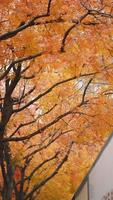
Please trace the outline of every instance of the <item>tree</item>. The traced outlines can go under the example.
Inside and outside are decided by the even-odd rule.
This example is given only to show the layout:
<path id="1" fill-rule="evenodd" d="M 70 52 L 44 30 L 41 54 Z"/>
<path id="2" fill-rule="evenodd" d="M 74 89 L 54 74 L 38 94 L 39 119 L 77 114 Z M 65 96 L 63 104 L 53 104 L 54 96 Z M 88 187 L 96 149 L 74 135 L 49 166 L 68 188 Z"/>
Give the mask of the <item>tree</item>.
<path id="1" fill-rule="evenodd" d="M 85 152 L 83 145 L 89 152 L 90 156 L 98 150 L 103 143 L 110 130 L 112 130 L 112 94 L 113 86 L 112 78 L 113 74 L 112 65 L 112 5 L 111 1 L 89 1 L 85 2 L 76 0 L 48 1 L 38 1 L 32 0 L 18 1 L 14 0 L 10 1 L 7 0 L 0 4 L 1 10 L 0 16 L 1 18 L 1 25 L 0 45 L 1 49 L 0 62 L 0 108 L 1 112 L 0 131 L 0 157 L 1 183 L 0 190 L 2 199 L 7 200 L 14 199 L 18 200 L 22 199 L 27 200 L 37 199 L 41 192 L 42 187 L 57 175 L 66 162 L 68 158 L 72 157 L 72 152 L 78 152 L 81 148 L 82 154 Z M 92 161 L 87 164 L 83 164 L 84 171 L 89 168 Z"/>

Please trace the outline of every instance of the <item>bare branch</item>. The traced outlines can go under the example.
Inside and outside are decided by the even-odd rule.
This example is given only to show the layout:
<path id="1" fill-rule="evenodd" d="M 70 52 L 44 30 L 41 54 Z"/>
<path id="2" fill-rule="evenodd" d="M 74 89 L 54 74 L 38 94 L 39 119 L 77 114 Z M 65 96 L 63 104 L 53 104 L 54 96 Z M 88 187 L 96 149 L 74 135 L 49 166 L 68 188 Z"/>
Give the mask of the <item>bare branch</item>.
<path id="1" fill-rule="evenodd" d="M 73 111 L 69 111 L 67 112 L 66 112 L 61 115 L 60 115 L 52 121 L 50 122 L 46 125 L 34 132 L 33 133 L 26 136 L 19 137 L 7 138 L 2 139 L 0 142 L 5 142 L 18 141 L 22 141 L 27 140 L 37 135 L 42 133 L 42 132 L 50 127 L 58 122 L 63 118 L 73 113 L 71 112 Z"/>
<path id="2" fill-rule="evenodd" d="M 89 11 L 88 11 L 82 16 L 81 16 L 79 20 L 74 20 L 76 21 L 73 20 L 74 25 L 71 26 L 65 33 L 62 41 L 61 48 L 61 52 L 65 52 L 65 46 L 66 40 L 71 31 L 78 25 L 89 15 Z"/>
<path id="3" fill-rule="evenodd" d="M 35 92 L 33 91 L 37 88 L 35 86 L 30 89 L 29 91 L 24 94 L 25 90 L 25 84 L 24 86 L 21 97 L 19 98 L 13 98 L 14 105 L 19 104 L 21 104 L 23 99 L 28 96 L 33 92 Z"/>
<path id="4" fill-rule="evenodd" d="M 50 12 L 52 0 L 49 0 L 47 10 L 47 15 L 50 15 Z"/>
<path id="5" fill-rule="evenodd" d="M 55 108 L 57 104 L 54 105 L 54 106 L 47 111 L 41 115 L 37 116 L 36 118 L 31 121 L 24 123 L 20 124 L 16 129 L 10 136 L 10 138 L 15 135 L 15 133 L 21 129 L 21 128 L 25 127 L 34 123 L 41 117 L 43 117 L 43 116 L 48 114 L 49 113 Z"/>
<path id="6" fill-rule="evenodd" d="M 50 0 L 48 1 L 47 12 L 46 13 L 41 15 L 37 15 L 31 19 L 27 22 L 19 26 L 15 29 L 13 30 L 0 35 L 0 41 L 5 40 L 6 40 L 15 36 L 20 32 L 26 29 L 27 28 L 35 25 L 35 21 L 41 18 L 48 17 L 50 15 L 50 11 L 51 5 L 52 0 Z"/>
<path id="7" fill-rule="evenodd" d="M 41 56 L 41 54 L 42 56 L 44 52 L 39 52 L 41 53 L 38 53 L 24 57 L 18 59 L 12 62 L 11 64 L 14 65 L 18 63 L 21 63 L 28 60 L 32 60 L 33 59 Z"/>
<path id="8" fill-rule="evenodd" d="M 37 149 L 36 149 L 27 155 L 25 158 L 28 157 L 34 156 L 34 155 L 44 149 L 45 149 L 55 142 L 55 141 L 63 135 L 64 135 L 73 131 L 72 129 L 70 130 L 68 130 L 63 132 L 61 131 L 58 135 L 56 131 L 51 137 L 49 135 L 50 139 L 47 144 L 43 144 L 43 145 Z M 44 141 L 42 141 L 42 143 L 46 142 Z"/>
<path id="9" fill-rule="evenodd" d="M 88 8 L 86 9 L 87 11 L 84 15 L 80 17 L 80 19 L 75 20 L 71 20 L 73 21 L 71 22 L 75 24 L 73 25 L 65 32 L 63 37 L 60 51 L 62 52 L 66 52 L 65 51 L 66 40 L 71 31 L 78 25 L 80 25 L 85 18 L 89 15 L 91 15 L 95 17 L 96 16 L 98 16 L 106 18 L 112 18 L 113 20 L 113 15 L 110 13 L 105 13 L 100 11 L 103 9 L 98 10 L 88 9 Z M 85 25 L 94 25 L 99 24 L 95 22 L 91 22 L 89 23 L 82 23 Z"/>
<path id="10" fill-rule="evenodd" d="M 15 113 L 22 111 L 28 107 L 41 98 L 48 94 L 54 89 L 59 86 L 65 83 L 72 81 L 77 78 L 79 77 L 75 76 L 70 78 L 69 78 L 62 81 L 58 82 L 53 85 L 48 89 L 44 92 L 40 94 L 32 100 L 29 102 L 24 106 L 18 109 L 14 109 L 13 111 L 14 113 L 17 112 Z M 81 77 L 86 76 L 90 76 L 95 74 L 97 72 L 93 72 L 95 73 L 92 73 L 80 75 Z"/>
<path id="11" fill-rule="evenodd" d="M 5 78 L 11 69 L 13 65 L 14 64 L 10 64 L 5 71 L 0 77 L 0 81 Z"/>
<path id="12" fill-rule="evenodd" d="M 69 146 L 69 147 L 64 157 L 57 167 L 50 176 L 49 176 L 43 180 L 39 183 L 34 185 L 33 189 L 31 190 L 25 198 L 25 200 L 26 200 L 31 196 L 32 196 L 33 193 L 38 190 L 43 186 L 50 180 L 55 176 L 56 176 L 61 168 L 67 160 L 69 156 L 71 150 L 74 143 L 73 141 Z"/>
<path id="13" fill-rule="evenodd" d="M 80 106 L 85 103 L 88 101 L 85 101 L 85 98 L 87 90 L 89 86 L 93 79 L 92 77 L 88 82 L 86 86 L 85 87 L 82 97 L 81 103 Z"/>
<path id="14" fill-rule="evenodd" d="M 24 61 L 30 60 L 40 56 L 43 55 L 43 52 L 39 52 L 41 53 L 38 53 L 24 57 L 18 59 L 11 62 L 5 71 L 0 77 L 0 81 L 4 79 L 8 74 L 13 66 L 17 64 L 22 63 Z M 23 70 L 22 73 L 26 71 L 24 70 Z M 28 66 L 26 70 L 29 68 Z"/>
<path id="15" fill-rule="evenodd" d="M 31 180 L 34 174 L 42 167 L 49 162 L 57 158 L 58 158 L 58 156 L 59 152 L 58 151 L 55 155 L 47 159 L 42 162 L 32 170 L 32 171 L 29 175 L 29 177 L 28 175 L 25 179 L 24 177 L 24 182 L 28 180 Z M 20 180 L 17 184 L 17 185 L 20 184 L 21 181 Z"/>

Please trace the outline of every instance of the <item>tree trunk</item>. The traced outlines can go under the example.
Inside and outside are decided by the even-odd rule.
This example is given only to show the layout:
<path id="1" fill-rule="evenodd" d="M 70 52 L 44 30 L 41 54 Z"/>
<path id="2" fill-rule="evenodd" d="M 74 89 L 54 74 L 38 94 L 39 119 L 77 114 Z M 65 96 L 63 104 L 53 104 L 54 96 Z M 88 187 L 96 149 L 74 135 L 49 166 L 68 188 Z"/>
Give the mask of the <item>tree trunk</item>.
<path id="1" fill-rule="evenodd" d="M 2 165 L 4 165 L 5 162 L 5 168 L 3 169 L 3 166 L 2 169 L 2 174 L 3 172 L 4 169 L 3 180 L 4 178 L 4 184 L 2 194 L 2 200 L 10 200 L 12 199 L 13 185 L 13 174 L 12 165 L 11 161 L 10 148 L 8 144 L 9 143 L 5 144 L 4 145 L 3 152 L 2 156 L 3 154 L 3 161 Z"/>

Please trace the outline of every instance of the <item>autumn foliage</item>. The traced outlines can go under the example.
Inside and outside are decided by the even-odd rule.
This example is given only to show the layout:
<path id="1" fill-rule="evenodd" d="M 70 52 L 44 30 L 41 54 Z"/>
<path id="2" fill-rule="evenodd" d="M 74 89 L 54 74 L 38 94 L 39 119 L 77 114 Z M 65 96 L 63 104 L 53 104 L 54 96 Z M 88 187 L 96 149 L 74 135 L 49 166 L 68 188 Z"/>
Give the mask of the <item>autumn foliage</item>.
<path id="1" fill-rule="evenodd" d="M 74 192 L 89 169 L 102 146 L 111 132 L 113 127 L 113 2 L 110 0 L 15 0 L 0 0 L 0 198 L 3 200 L 10 200 L 14 199 L 19 200 L 46 200 L 71 200 Z"/>

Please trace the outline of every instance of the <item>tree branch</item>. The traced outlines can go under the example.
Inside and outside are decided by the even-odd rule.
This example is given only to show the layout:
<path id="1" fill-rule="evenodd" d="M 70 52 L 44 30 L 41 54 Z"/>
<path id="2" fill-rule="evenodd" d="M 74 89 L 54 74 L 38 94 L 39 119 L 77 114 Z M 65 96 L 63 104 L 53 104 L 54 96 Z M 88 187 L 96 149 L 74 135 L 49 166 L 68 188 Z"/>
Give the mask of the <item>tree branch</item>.
<path id="1" fill-rule="evenodd" d="M 38 184 L 35 184 L 33 188 L 28 194 L 25 198 L 25 200 L 26 200 L 31 196 L 32 196 L 33 193 L 38 190 L 43 186 L 50 180 L 55 176 L 56 176 L 61 168 L 67 160 L 69 156 L 71 150 L 74 143 L 73 141 L 69 146 L 69 147 L 64 157 L 55 170 L 54 170 L 52 174 L 43 180 Z"/>
<path id="2" fill-rule="evenodd" d="M 32 100 L 29 102 L 24 106 L 18 109 L 14 109 L 13 112 L 16 113 L 22 111 L 28 107 L 41 98 L 48 94 L 54 89 L 59 86 L 65 83 L 72 81 L 77 78 L 79 77 L 75 76 L 70 78 L 69 78 L 62 81 L 58 82 L 53 85 L 48 89 L 44 92 L 40 94 Z M 92 73 L 80 75 L 81 77 L 86 76 L 90 76 L 95 74 L 97 72 L 93 72 L 95 73 Z"/>
<path id="3" fill-rule="evenodd" d="M 0 41 L 5 40 L 6 40 L 15 36 L 20 32 L 26 29 L 27 28 L 35 25 L 35 21 L 38 19 L 42 18 L 47 17 L 50 15 L 50 11 L 52 0 L 50 0 L 48 1 L 47 12 L 46 13 L 41 15 L 37 15 L 27 22 L 19 26 L 15 29 L 13 30 L 0 35 Z"/>
<path id="4" fill-rule="evenodd" d="M 23 179 L 25 180 L 23 180 L 24 182 L 28 180 L 30 181 L 35 173 L 42 167 L 49 162 L 57 158 L 58 158 L 58 156 L 59 152 L 58 151 L 55 155 L 45 160 L 33 169 L 31 173 L 29 174 L 30 175 Z M 17 185 L 21 183 L 21 182 L 20 180 L 17 184 Z"/>

